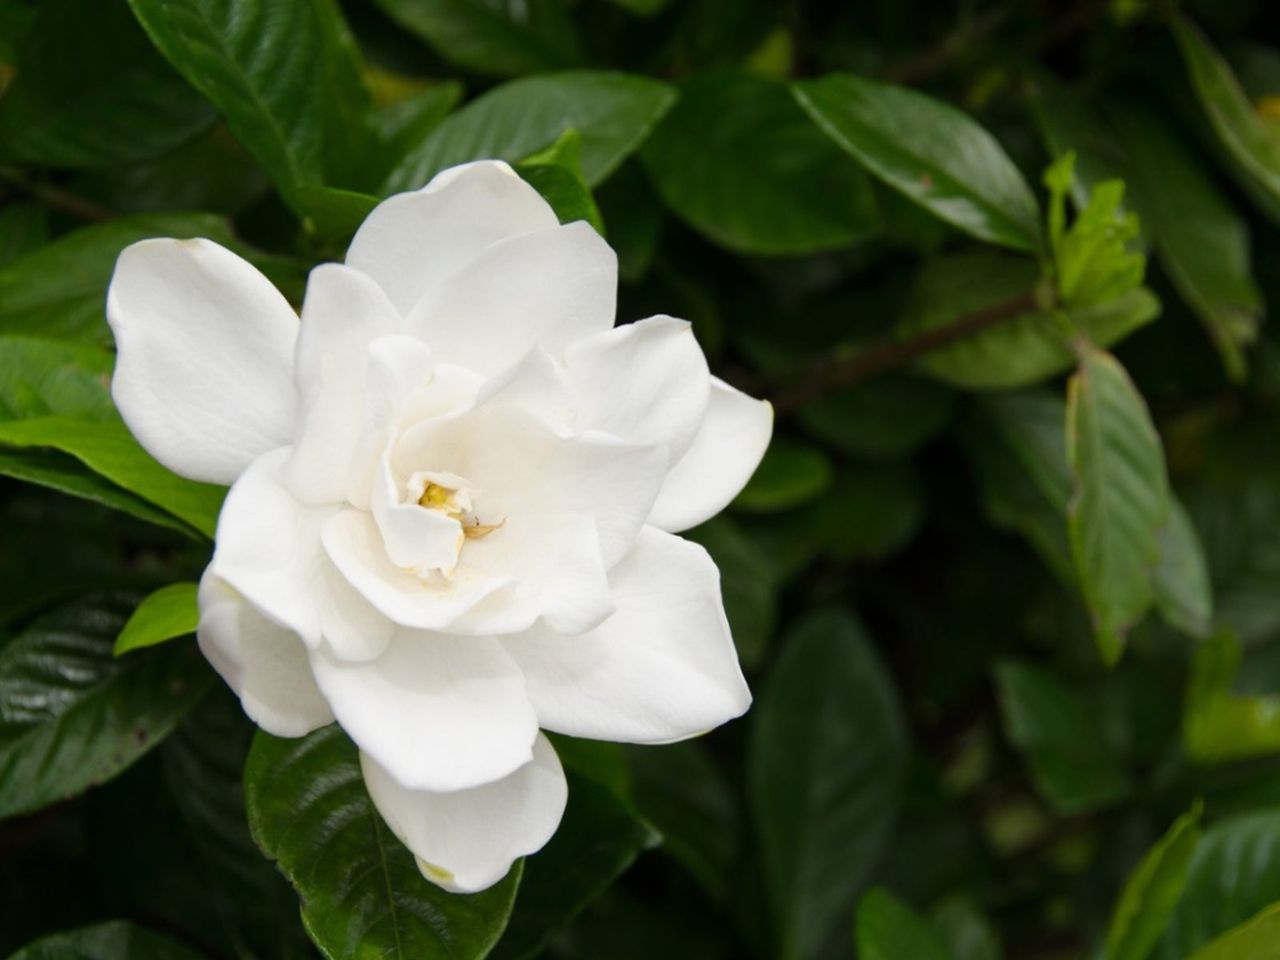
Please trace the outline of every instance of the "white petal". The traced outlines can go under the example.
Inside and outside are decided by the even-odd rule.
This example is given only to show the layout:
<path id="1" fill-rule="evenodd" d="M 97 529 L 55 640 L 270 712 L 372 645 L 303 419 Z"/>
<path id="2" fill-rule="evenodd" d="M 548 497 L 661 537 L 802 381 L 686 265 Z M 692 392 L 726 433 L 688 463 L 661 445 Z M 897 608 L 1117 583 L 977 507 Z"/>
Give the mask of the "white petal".
<path id="1" fill-rule="evenodd" d="M 633 552 L 610 573 L 617 612 L 592 631 L 570 639 L 541 628 L 502 640 L 523 670 L 541 727 L 574 736 L 623 742 L 662 743 L 698 735 L 744 713 L 752 699 L 741 672 L 722 606 L 718 570 L 702 547 L 652 528 L 644 529 Z"/>
<path id="2" fill-rule="evenodd" d="M 612 328 L 616 309 L 617 262 L 615 253 L 589 225 L 581 221 L 505 240 L 493 245 L 462 269 L 430 289 L 406 319 L 406 331 L 425 340 L 441 358 L 487 376 L 502 371 L 539 346 L 555 357 L 576 340 Z"/>
<path id="3" fill-rule="evenodd" d="M 291 496 L 282 479 L 291 448 L 282 448 L 256 460 L 231 488 L 219 518 L 212 570 L 274 621 L 298 633 L 311 648 L 325 639 L 339 656 L 362 660 L 377 656 L 389 641 L 392 627 L 336 571 L 321 546 L 321 526 L 338 511 L 334 506 L 306 506 Z"/>
<path id="4" fill-rule="evenodd" d="M 311 272 L 302 311 L 302 325 L 298 340 L 294 370 L 300 401 L 299 431 L 287 472 L 290 489 L 303 501 L 311 503 L 337 502 L 344 498 L 363 424 L 370 341 L 395 333 L 401 318 L 377 285 L 366 274 L 339 264 L 324 264 Z"/>
<path id="5" fill-rule="evenodd" d="M 537 729 L 536 717 L 526 695 L 520 670 L 497 642 L 491 639 L 399 630 L 382 656 L 369 663 L 342 662 L 321 650 L 312 653 L 312 663 L 318 685 L 328 699 L 340 724 L 356 743 L 403 786 L 413 789 L 440 791 L 460 790 L 499 780 L 529 761 Z"/>
<path id="6" fill-rule="evenodd" d="M 380 203 L 363 223 L 351 242 L 345 262 L 373 278 L 402 313 L 407 313 L 427 291 L 477 257 L 484 249 L 503 239 L 557 226 L 558 218 L 538 193 L 501 161 L 480 161 L 444 170 L 420 191 L 396 195 Z"/>
<path id="7" fill-rule="evenodd" d="M 533 760 L 501 780 L 469 789 L 447 793 L 407 790 L 366 754 L 360 754 L 365 783 L 375 806 L 397 837 L 414 853 L 425 877 L 450 891 L 468 893 L 486 889 L 504 878 L 516 858 L 534 853 L 547 843 L 559 824 L 567 802 L 567 783 L 555 751 L 545 737 L 539 735 L 533 747 Z"/>
<path id="8" fill-rule="evenodd" d="M 705 417 L 688 451 L 667 476 L 648 521 L 660 529 L 677 532 L 696 526 L 723 510 L 743 488 L 761 461 L 772 434 L 773 408 L 767 401 L 758 401 L 714 377 Z"/>
<path id="9" fill-rule="evenodd" d="M 569 512 L 591 515 L 597 524 L 605 565 L 610 566 L 627 553 L 649 513 L 664 480 L 667 463 L 663 447 L 633 445 L 603 433 L 564 434 L 551 428 L 543 420 L 520 408 L 491 404 L 455 418 L 421 423 L 405 432 L 393 449 L 393 466 L 405 477 L 419 470 L 446 471 L 465 478 L 478 491 L 475 509 L 482 522 L 493 523 L 534 513 Z"/>
<path id="10" fill-rule="evenodd" d="M 239 697 L 246 713 L 264 730 L 277 736 L 298 737 L 333 722 L 334 716 L 314 680 L 305 645 L 296 634 L 271 622 L 208 569 L 200 581 L 199 596 L 200 617 L 196 640 L 207 659 Z"/>
<path id="11" fill-rule="evenodd" d="M 290 442 L 296 420 L 296 401 L 291 371 L 298 319 L 283 297 L 251 264 L 211 241 L 158 239 L 138 242 L 124 249 L 117 262 L 107 297 L 107 316 L 115 337 L 118 356 L 111 390 L 117 406 L 140 444 L 166 467 L 188 478 L 224 484 L 232 482 L 258 455 Z"/>
<path id="12" fill-rule="evenodd" d="M 578 398 L 579 428 L 600 430 L 634 443 L 664 445 L 673 464 L 686 453 L 706 413 L 711 380 L 703 353 L 688 322 L 665 316 L 656 316 L 590 337 L 568 347 L 565 356 L 567 378 Z"/>

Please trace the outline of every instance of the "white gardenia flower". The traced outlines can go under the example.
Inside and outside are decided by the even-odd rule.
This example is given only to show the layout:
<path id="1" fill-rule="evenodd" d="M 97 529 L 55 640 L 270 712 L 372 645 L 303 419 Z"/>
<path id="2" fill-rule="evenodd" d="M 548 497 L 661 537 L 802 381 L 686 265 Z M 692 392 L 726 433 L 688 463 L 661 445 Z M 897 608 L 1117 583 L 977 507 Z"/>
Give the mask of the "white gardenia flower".
<path id="1" fill-rule="evenodd" d="M 561 226 L 551 208 L 503 162 L 478 162 L 444 171 L 421 191 L 394 196 L 377 207 L 354 236 L 345 264 L 323 264 L 311 273 L 300 318 L 252 265 L 209 240 L 149 240 L 131 245 L 119 258 L 108 295 L 108 317 L 119 348 L 112 393 L 128 425 L 148 452 L 179 475 L 232 486 L 218 523 L 215 553 L 200 586 L 199 646 L 264 731 L 295 738 L 336 720 L 359 747 L 364 778 L 377 809 L 435 883 L 456 891 L 478 891 L 502 879 L 515 858 L 538 850 L 553 835 L 567 801 L 565 777 L 542 728 L 576 737 L 658 744 L 697 735 L 741 714 L 750 703 L 723 611 L 717 568 L 702 548 L 675 535 L 725 508 L 755 470 L 771 435 L 771 409 L 711 376 L 688 324 L 662 315 L 615 328 L 616 256 L 585 222 Z"/>

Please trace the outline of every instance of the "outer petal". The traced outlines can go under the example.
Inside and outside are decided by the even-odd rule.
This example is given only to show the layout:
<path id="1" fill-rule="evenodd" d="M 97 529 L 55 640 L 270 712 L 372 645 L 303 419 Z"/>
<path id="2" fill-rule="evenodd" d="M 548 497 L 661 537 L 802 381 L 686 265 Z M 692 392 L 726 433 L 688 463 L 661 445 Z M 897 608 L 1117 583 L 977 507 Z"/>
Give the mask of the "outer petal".
<path id="1" fill-rule="evenodd" d="M 298 737 L 333 722 L 333 713 L 314 681 L 305 646 L 296 634 L 273 624 L 209 570 L 202 577 L 199 592 L 200 620 L 196 637 L 202 652 L 240 699 L 246 713 L 264 730 L 277 736 Z"/>
<path id="2" fill-rule="evenodd" d="M 762 459 L 772 434 L 773 410 L 768 401 L 758 401 L 713 377 L 710 397 L 704 420 L 687 453 L 669 472 L 648 520 L 650 524 L 670 532 L 678 532 L 700 524 L 724 509 L 745 485 Z"/>
<path id="3" fill-rule="evenodd" d="M 470 788 L 503 778 L 529 761 L 538 726 L 518 667 L 497 642 L 492 639 L 400 630 L 380 659 L 361 664 L 338 661 L 321 650 L 311 654 L 315 677 L 346 733 L 398 783 L 410 789 L 445 792 Z"/>
<path id="4" fill-rule="evenodd" d="M 558 218 L 539 194 L 502 161 L 481 161 L 444 170 L 420 191 L 396 195 L 379 204 L 366 219 L 351 242 L 346 263 L 374 278 L 401 313 L 407 313 L 422 296 L 446 277 L 460 270 L 489 246 L 503 239 L 557 226 Z"/>
<path id="5" fill-rule="evenodd" d="M 291 491 L 309 504 L 342 501 L 362 431 L 370 342 L 395 333 L 401 318 L 376 284 L 362 272 L 337 264 L 325 264 L 313 270 L 309 277 L 294 368 L 301 409 L 299 428 L 287 474 Z"/>
<path id="6" fill-rule="evenodd" d="M 565 356 L 567 378 L 577 396 L 580 428 L 604 431 L 633 443 L 660 444 L 667 448 L 670 463 L 676 463 L 687 451 L 705 415 L 710 391 L 710 378 L 705 357 L 687 322 L 664 316 L 656 316 L 590 337 L 568 347 Z"/>
<path id="7" fill-rule="evenodd" d="M 219 519 L 212 570 L 278 624 L 297 632 L 309 647 L 316 647 L 323 637 L 340 657 L 362 660 L 378 656 L 390 640 L 392 625 L 374 609 L 337 572 L 321 547 L 320 532 L 324 523 L 338 508 L 305 506 L 293 498 L 282 480 L 291 448 L 282 448 L 256 460 L 230 490 Z"/>
<path id="8" fill-rule="evenodd" d="M 610 246 L 587 224 L 581 221 L 497 242 L 464 267 L 428 291 L 406 319 L 406 331 L 425 340 L 442 359 L 488 376 L 502 371 L 539 346 L 555 356 L 576 340 L 612 328 L 616 309 L 617 259 Z"/>
<path id="9" fill-rule="evenodd" d="M 722 606 L 718 570 L 702 547 L 652 528 L 644 529 L 633 552 L 610 573 L 617 612 L 589 633 L 568 639 L 540 628 L 502 641 L 524 671 L 529 693 L 542 727 L 573 736 L 625 742 L 662 743 L 697 735 L 744 713 L 752 700 L 741 672 Z"/>
<path id="10" fill-rule="evenodd" d="M 217 483 L 229 484 L 260 454 L 290 442 L 296 418 L 296 400 L 290 370 L 299 321 L 283 297 L 252 265 L 210 240 L 158 240 L 136 242 L 120 254 L 107 295 L 107 315 L 117 343 L 118 358 L 113 381 L 113 399 L 139 442 L 160 462 L 182 476 Z"/>
<path id="11" fill-rule="evenodd" d="M 365 782 L 375 806 L 396 835 L 414 853 L 424 876 L 448 890 L 466 893 L 482 890 L 503 879 L 516 858 L 536 852 L 553 836 L 567 802 L 567 784 L 555 751 L 541 734 L 533 745 L 533 760 L 501 780 L 470 789 L 447 793 L 407 790 L 366 754 L 360 754 Z"/>

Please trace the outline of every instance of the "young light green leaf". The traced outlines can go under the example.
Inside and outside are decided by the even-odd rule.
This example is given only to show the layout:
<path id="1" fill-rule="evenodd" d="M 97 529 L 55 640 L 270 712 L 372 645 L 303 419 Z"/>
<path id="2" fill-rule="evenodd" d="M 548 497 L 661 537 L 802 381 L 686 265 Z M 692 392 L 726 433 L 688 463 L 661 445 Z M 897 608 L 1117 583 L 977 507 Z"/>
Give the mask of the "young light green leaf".
<path id="1" fill-rule="evenodd" d="M 682 84 L 680 99 L 641 151 L 645 167 L 670 210 L 711 239 L 735 251 L 752 254 L 793 255 L 847 246 L 874 233 L 880 222 L 868 177 L 804 115 L 784 84 L 745 74 L 713 71 Z"/>
<path id="2" fill-rule="evenodd" d="M 441 56 L 459 66 L 489 75 L 506 76 L 545 72 L 579 65 L 582 58 L 581 45 L 563 0 L 534 0 L 530 2 L 510 3 L 503 0 L 377 0 L 379 6 L 393 19 L 424 40 Z"/>
<path id="3" fill-rule="evenodd" d="M 70 797 L 116 776 L 163 739 L 187 710 L 206 692 L 213 676 L 194 647 L 173 646 L 121 661 L 113 660 L 110 649 L 132 604 L 120 597 L 103 597 L 75 602 L 41 617 L 0 649 L 0 818 L 35 810 Z"/>
<path id="4" fill-rule="evenodd" d="M 1187 960 L 1200 948 L 1280 900 L 1280 810 L 1270 808 L 1248 812 L 1217 822 L 1205 830 L 1192 861 L 1182 895 L 1152 960 Z M 1239 959 L 1258 960 L 1255 956 L 1246 954 Z"/>
<path id="5" fill-rule="evenodd" d="M 104 923 L 63 932 L 44 937 L 26 946 L 10 956 L 8 960 L 67 960 L 84 958 L 94 960 L 200 960 L 200 955 L 174 940 L 123 920 Z"/>
<path id="6" fill-rule="evenodd" d="M 1236 164 L 1275 200 L 1280 200 L 1280 128 L 1262 116 L 1244 90 L 1227 61 L 1210 43 L 1198 26 L 1185 16 L 1176 15 L 1170 21 L 1197 97 L 1218 138 Z"/>
<path id="7" fill-rule="evenodd" d="M 1109 747 L 1096 717 L 1079 695 L 1052 673 L 1037 666 L 1009 661 L 997 665 L 995 675 L 1006 735 L 1025 753 L 1039 790 L 1059 813 L 1067 815 L 1103 808 L 1127 796 L 1133 784 L 1120 759 Z"/>
<path id="8" fill-rule="evenodd" d="M 1169 519 L 1159 533 L 1160 562 L 1155 572 L 1153 583 L 1156 609 L 1170 626 L 1190 636 L 1200 638 L 1206 637 L 1212 628 L 1213 610 L 1213 592 L 1206 559 L 1199 537 L 1185 509 L 1176 497 L 1171 497 Z"/>
<path id="9" fill-rule="evenodd" d="M 1246 367 L 1244 351 L 1255 340 L 1263 302 L 1251 270 L 1248 227 L 1179 140 L 1148 108 L 1116 106 L 1116 129 L 1129 157 L 1128 182 L 1132 189 L 1132 199 L 1163 268 L 1181 296 L 1201 320 L 1222 356 L 1227 373 L 1235 380 L 1243 379 Z"/>
<path id="10" fill-rule="evenodd" d="M 828 610 L 810 616 L 791 634 L 753 713 L 748 759 L 749 797 L 755 813 L 768 891 L 773 909 L 775 947 L 769 954 L 787 960 L 810 956 L 831 934 L 832 926 L 845 917 L 885 844 L 901 800 L 908 749 L 903 718 L 893 685 L 859 625 L 842 611 Z"/>
<path id="11" fill-rule="evenodd" d="M 1160 560 L 1160 529 L 1168 522 L 1170 498 L 1163 449 L 1145 402 L 1120 364 L 1110 355 L 1082 341 L 1077 346 L 1081 364 L 1068 385 L 1066 454 L 1074 480 L 1074 492 L 1068 511 L 1068 527 L 1078 578 L 1093 619 L 1100 653 L 1106 663 L 1114 664 L 1122 653 L 1125 633 L 1146 613 L 1154 598 L 1154 573 Z"/>
<path id="12" fill-rule="evenodd" d="M 1087 206 L 1092 188 L 1105 180 L 1122 179 L 1126 172 L 1126 159 L 1114 136 L 1091 111 L 1063 82 L 1045 72 L 1036 75 L 1030 89 L 1032 111 L 1047 151 L 1051 156 L 1061 157 L 1070 152 L 1075 158 L 1071 166 L 1070 192 L 1077 210 Z"/>
<path id="13" fill-rule="evenodd" d="M 518 862 L 504 880 L 480 894 L 450 894 L 422 877 L 411 852 L 396 838 L 373 807 L 363 783 L 356 748 L 336 724 L 299 739 L 282 739 L 258 732 L 245 765 L 246 809 L 254 839 L 298 890 L 306 932 L 329 960 L 351 957 L 389 957 L 422 960 L 480 960 L 494 947 L 509 921 L 523 866 Z"/>
<path id="14" fill-rule="evenodd" d="M 0 162 L 75 168 L 109 166 L 151 157 L 180 144 L 216 119 L 211 108 L 157 53 L 122 2 L 84 3 L 79 0 L 49 0 L 38 5 L 35 23 L 22 48 L 15 79 L 0 101 Z"/>
<path id="15" fill-rule="evenodd" d="M 198 624 L 197 587 L 195 583 L 176 583 L 163 588 L 149 595 L 134 611 L 116 639 L 113 654 L 118 657 L 127 652 L 156 645 L 174 638 L 194 633 Z"/>
<path id="16" fill-rule="evenodd" d="M 999 143 L 970 117 L 951 106 L 912 90 L 848 74 L 835 74 L 823 78 L 803 81 L 793 87 L 800 104 L 823 130 L 873 174 L 938 217 L 981 240 L 1019 250 L 1036 251 L 1040 246 L 1039 210 L 1034 195 Z"/>
<path id="17" fill-rule="evenodd" d="M 516 80 L 489 91 L 443 121 L 428 137 L 402 157 L 383 184 L 381 194 L 418 189 L 445 167 L 482 158 L 495 158 L 516 162 L 552 144 L 570 128 L 581 135 L 581 162 L 587 186 L 595 188 L 642 143 L 675 100 L 674 90 L 664 83 L 643 77 L 613 72 L 573 71 Z"/>
<path id="18" fill-rule="evenodd" d="M 1198 801 L 1189 812 L 1180 817 L 1147 853 L 1130 876 L 1113 911 L 1106 938 L 1106 960 L 1146 960 L 1164 932 L 1169 918 L 1181 898 L 1192 858 L 1199 842 L 1202 805 Z"/>
<path id="19" fill-rule="evenodd" d="M 50 448 L 69 454 L 117 485 L 168 511 L 208 537 L 213 538 L 218 514 L 226 492 L 225 488 L 181 478 L 160 465 L 139 445 L 121 420 L 94 422 L 58 416 L 46 416 L 0 423 L 0 448 Z"/>
<path id="20" fill-rule="evenodd" d="M 1236 695 L 1232 689 L 1243 661 L 1243 652 L 1239 640 L 1230 632 L 1222 631 L 1200 642 L 1195 652 L 1183 718 L 1183 742 L 1189 758 L 1202 763 L 1216 763 L 1280 753 L 1280 693 L 1257 695 Z"/>
<path id="21" fill-rule="evenodd" d="M 153 213 L 124 217 L 78 229 L 0 268 L 0 333 L 33 335 L 43 338 L 68 339 L 108 346 L 113 341 L 105 319 L 105 298 L 109 280 L 120 250 L 136 241 L 159 236 L 179 238 L 205 237 L 226 246 L 237 246 L 226 222 L 222 217 L 195 213 Z"/>
<path id="22" fill-rule="evenodd" d="M 855 939 L 860 960 L 954 960 L 954 956 L 932 924 L 885 890 L 877 888 L 868 892 L 862 899 L 857 911 L 855 925 Z"/>
<path id="23" fill-rule="evenodd" d="M 1250 920 L 1226 932 L 1193 954 L 1190 960 L 1280 960 L 1280 901 L 1266 908 Z"/>

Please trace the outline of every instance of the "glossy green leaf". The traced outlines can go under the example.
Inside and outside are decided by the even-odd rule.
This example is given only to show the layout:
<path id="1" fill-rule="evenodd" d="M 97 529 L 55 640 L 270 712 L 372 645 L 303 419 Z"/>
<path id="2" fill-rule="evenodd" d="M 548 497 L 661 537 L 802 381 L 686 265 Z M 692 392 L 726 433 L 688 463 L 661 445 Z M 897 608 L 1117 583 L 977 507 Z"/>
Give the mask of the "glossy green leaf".
<path id="1" fill-rule="evenodd" d="M 0 818 L 30 812 L 78 794 L 119 774 L 164 738 L 188 709 L 206 692 L 213 676 L 194 647 L 173 646 L 120 661 L 114 660 L 110 650 L 132 604 L 120 597 L 105 597 L 72 603 L 40 618 L 0 649 Z"/>
<path id="2" fill-rule="evenodd" d="M 1174 16 L 1171 24 L 1197 97 L 1219 140 L 1234 161 L 1265 191 L 1275 200 L 1280 200 L 1280 128 L 1263 116 L 1246 93 L 1226 59 L 1213 47 L 1198 26 L 1185 16 Z"/>
<path id="3" fill-rule="evenodd" d="M 1035 383 L 1068 370 L 1074 359 L 1060 320 L 1046 311 L 1029 311 L 926 353 L 915 365 L 931 376 L 961 388 L 1003 390 Z M 1034 262 L 990 254 L 975 253 L 944 256 L 925 261 L 917 275 L 894 332 L 903 339 L 952 325 L 965 316 L 986 309 L 1033 291 L 1040 275 Z M 1070 308 L 1064 313 L 1069 324 L 1098 346 L 1107 347 L 1154 319 L 1161 309 L 1158 300 L 1147 288 L 1137 288 L 1104 303 Z"/>
<path id="4" fill-rule="evenodd" d="M 457 105 L 463 94 L 462 85 L 456 81 L 443 81 L 382 108 L 374 113 L 370 119 L 378 145 L 366 166 L 366 175 L 356 183 L 363 189 L 376 190 L 399 158 L 427 137 Z"/>
<path id="5" fill-rule="evenodd" d="M 931 923 L 885 890 L 877 888 L 866 893 L 858 907 L 855 924 L 855 938 L 860 960 L 953 960 L 954 956 Z"/>
<path id="6" fill-rule="evenodd" d="M 197 587 L 195 583 L 178 583 L 163 588 L 149 595 L 134 611 L 116 639 L 113 652 L 116 657 L 131 651 L 156 645 L 174 638 L 194 633 L 198 624 Z"/>
<path id="7" fill-rule="evenodd" d="M 1199 842 L 1202 807 L 1197 803 L 1189 812 L 1175 821 L 1168 831 L 1146 854 L 1130 876 L 1114 908 L 1106 936 L 1107 960 L 1146 960 L 1163 934 L 1169 919 L 1181 898 L 1192 858 Z"/>
<path id="8" fill-rule="evenodd" d="M 581 160 L 585 182 L 594 189 L 629 155 L 635 151 L 674 102 L 675 93 L 668 85 L 644 77 L 612 72 L 572 71 L 515 80 L 488 92 L 449 117 L 400 160 L 381 187 L 382 194 L 418 189 L 444 168 L 476 159 L 493 158 L 516 162 L 552 144 L 568 130 L 575 129 L 581 137 Z"/>
<path id="9" fill-rule="evenodd" d="M 1146 613 L 1154 598 L 1154 572 L 1160 560 L 1160 532 L 1169 519 L 1170 499 L 1162 445 L 1145 403 L 1122 366 L 1112 356 L 1085 344 L 1077 345 L 1081 364 L 1068 385 L 1066 456 L 1076 485 L 1068 511 L 1069 536 L 1082 591 L 1093 618 L 1102 659 L 1112 664 L 1120 657 L 1126 632 Z"/>
<path id="10" fill-rule="evenodd" d="M 1019 250 L 1034 251 L 1040 247 L 1039 211 L 1034 195 L 999 143 L 971 118 L 954 107 L 912 90 L 848 74 L 836 74 L 818 79 L 802 81 L 793 87 L 799 102 L 821 128 L 874 175 L 943 220 L 981 240 Z"/>
<path id="11" fill-rule="evenodd" d="M 875 232 L 879 220 L 869 181 L 859 168 L 810 121 L 782 83 L 738 73 L 708 73 L 682 84 L 679 101 L 646 144 L 642 154 L 646 169 L 670 210 L 716 242 L 735 251 L 754 254 L 792 255 L 846 246 Z"/>
<path id="12" fill-rule="evenodd" d="M 810 616 L 790 635 L 753 712 L 748 758 L 749 797 L 755 817 L 774 926 L 774 948 L 769 954 L 787 960 L 808 956 L 821 947 L 848 912 L 884 848 L 902 796 L 907 746 L 904 722 L 893 684 L 859 625 L 845 613 L 827 610 Z"/>
<path id="13" fill-rule="evenodd" d="M 521 960 L 538 956 L 545 943 L 624 872 L 643 851 L 660 843 L 661 837 L 608 788 L 570 773 L 568 806 L 555 836 L 543 849 L 525 860 L 523 877 L 508 927 L 491 955 L 494 960 Z"/>
<path id="14" fill-rule="evenodd" d="M 834 473 L 831 463 L 821 449 L 784 438 L 780 438 L 770 444 L 760 465 L 734 502 L 735 508 L 753 512 L 774 512 L 789 509 L 814 499 L 830 486 Z"/>
<path id="15" fill-rule="evenodd" d="M 423 960 L 478 960 L 489 953 L 506 927 L 520 882 L 521 866 L 518 862 L 505 879 L 482 894 L 462 895 L 448 893 L 422 877 L 410 852 L 397 839 L 372 806 L 362 780 L 356 748 L 335 724 L 298 739 L 280 739 L 260 732 L 256 737 L 245 768 L 246 807 L 253 838 L 296 888 L 302 902 L 303 925 L 328 960 L 383 957 Z"/>
<path id="16" fill-rule="evenodd" d="M 341 192 L 331 194 L 324 185 L 359 165 L 372 139 L 364 118 L 368 98 L 360 82 L 354 46 L 334 0 L 129 0 L 131 8 L 157 47 L 177 70 L 218 108 L 235 136 L 255 157 L 296 212 L 317 217 L 325 226 L 345 224 L 349 218 Z"/>
<path id="17" fill-rule="evenodd" d="M 118 420 L 95 422 L 59 416 L 47 416 L 0 423 L 0 447 L 55 449 L 71 455 L 110 481 L 171 513 L 212 539 L 226 488 L 181 478 L 164 468 L 142 449 L 124 424 Z"/>
<path id="18" fill-rule="evenodd" d="M 157 53 L 122 2 L 83 3 L 78 0 L 48 0 L 39 5 L 34 27 L 25 41 L 17 67 L 17 78 L 0 101 L 0 162 L 77 168 L 107 166 L 153 156 L 181 143 L 215 120 L 213 110 Z"/>
<path id="19" fill-rule="evenodd" d="M 1153 578 L 1154 597 L 1157 610 L 1169 625 L 1192 637 L 1206 637 L 1211 630 L 1213 617 L 1213 593 L 1207 562 L 1200 539 L 1185 508 L 1174 496 L 1170 502 L 1170 515 L 1159 535 L 1160 561 Z"/>
<path id="20" fill-rule="evenodd" d="M 1235 380 L 1244 377 L 1245 365 L 1244 351 L 1255 340 L 1263 303 L 1250 266 L 1250 240 L 1246 224 L 1176 135 L 1148 107 L 1117 107 L 1115 128 L 1129 156 L 1128 182 L 1145 231 L 1154 244 L 1160 263 L 1181 297 L 1200 318 L 1221 355 L 1228 374 Z"/>
<path id="21" fill-rule="evenodd" d="M 181 943 L 142 927 L 123 921 L 112 921 L 105 923 L 50 935 L 28 945 L 10 956 L 8 960 L 200 960 L 200 955 Z"/>
<path id="22" fill-rule="evenodd" d="M 440 55 L 454 64 L 483 74 L 505 76 L 551 71 L 578 65 L 582 58 L 579 41 L 563 0 L 533 0 L 527 3 L 508 0 L 377 0 L 379 6 L 392 18 L 425 41 Z"/>
<path id="23" fill-rule="evenodd" d="M 0 335 L 0 421 L 23 419 L 51 415 L 65 415 L 80 419 L 100 421 L 114 418 L 115 414 L 108 387 L 113 366 L 113 357 L 108 351 L 92 346 L 63 341 L 38 339 L 33 337 Z"/>
<path id="24" fill-rule="evenodd" d="M 1248 921 L 1230 930 L 1193 954 L 1190 960 L 1280 960 L 1280 902 L 1267 908 Z"/>
<path id="25" fill-rule="evenodd" d="M 1280 692 L 1248 695 L 1234 693 L 1233 688 L 1241 669 L 1243 654 L 1239 640 L 1228 631 L 1222 631 L 1201 641 L 1195 650 L 1183 719 L 1183 740 L 1188 756 L 1199 763 L 1215 763 L 1280 753 Z"/>
<path id="26" fill-rule="evenodd" d="M 1097 716 L 1076 692 L 1048 670 L 1029 664 L 1007 661 L 996 666 L 995 675 L 1006 735 L 1025 755 L 1039 790 L 1059 813 L 1069 815 L 1106 807 L 1127 796 L 1133 784 L 1120 760 L 1108 746 Z"/>
<path id="27" fill-rule="evenodd" d="M 796 411 L 804 428 L 816 438 L 854 456 L 877 461 L 901 459 L 913 453 L 940 433 L 950 421 L 956 397 L 952 391 L 921 377 L 891 374 L 874 378 L 849 389 L 837 391 L 803 405 Z"/>
<path id="28" fill-rule="evenodd" d="M 45 338 L 71 339 L 108 346 L 112 339 L 105 320 L 105 294 L 119 251 L 133 242 L 153 237 L 206 238 L 231 247 L 235 242 L 224 219 L 213 215 L 185 213 L 156 213 L 124 217 L 78 229 L 0 268 L 0 334 L 23 334 Z"/>
<path id="29" fill-rule="evenodd" d="M 705 547 L 719 569 L 723 602 L 739 657 L 745 667 L 752 667 L 760 663 L 770 643 L 776 618 L 777 594 L 776 578 L 768 558 L 756 543 L 728 516 L 719 516 L 683 535 Z"/>
<path id="30" fill-rule="evenodd" d="M 569 223 L 580 220 L 588 221 L 602 237 L 605 233 L 605 226 L 598 207 L 584 178 L 581 165 L 581 138 L 576 130 L 570 129 L 548 148 L 533 154 L 516 166 L 519 175 L 538 190 L 555 212 L 561 223 Z"/>
<path id="31" fill-rule="evenodd" d="M 1210 941 L 1253 917 L 1273 903 L 1280 902 L 1280 809 L 1261 809 L 1228 818 L 1212 825 L 1205 830 L 1192 861 L 1182 897 L 1169 922 L 1159 946 L 1153 956 L 1157 960 L 1185 960 Z"/>

